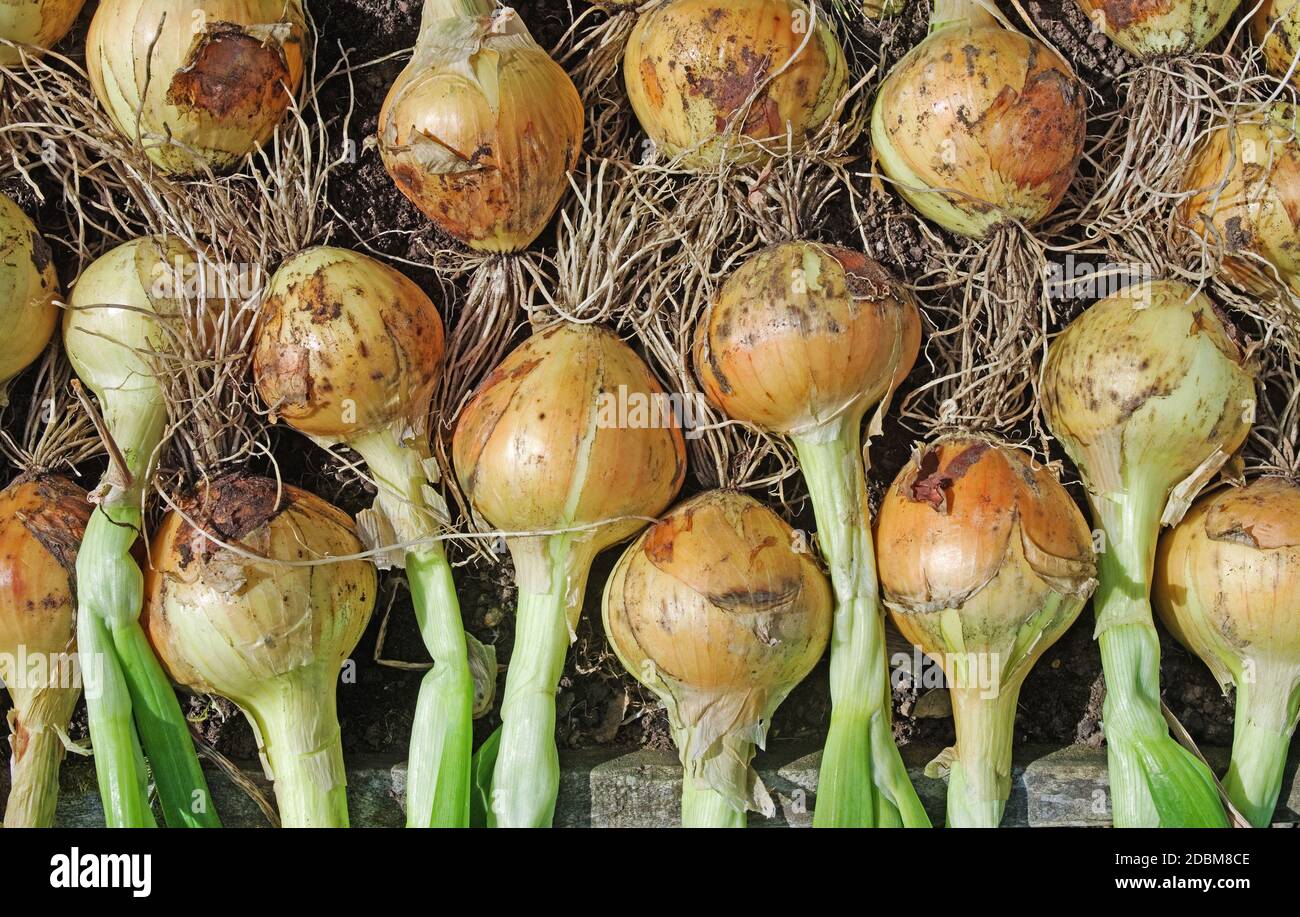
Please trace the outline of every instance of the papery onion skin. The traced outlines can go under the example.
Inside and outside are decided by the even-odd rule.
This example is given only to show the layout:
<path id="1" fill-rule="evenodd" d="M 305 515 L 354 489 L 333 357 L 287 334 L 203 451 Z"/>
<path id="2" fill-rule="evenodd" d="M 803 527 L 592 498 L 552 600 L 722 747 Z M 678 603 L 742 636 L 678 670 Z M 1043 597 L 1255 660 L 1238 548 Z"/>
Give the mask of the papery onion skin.
<path id="1" fill-rule="evenodd" d="M 1025 676 L 1039 658 L 1073 623 L 1096 584 L 1096 567 L 1090 529 L 1072 499 L 1048 470 L 1007 445 L 977 437 L 957 435 L 920 449 L 896 479 L 883 500 L 876 525 L 879 570 L 885 603 L 901 634 L 939 662 L 952 689 L 958 740 L 949 786 L 949 826 L 994 827 L 1000 821 L 1009 790 L 1016 699 Z"/>
<path id="2" fill-rule="evenodd" d="M 1300 48 L 1300 0 L 1263 0 L 1258 10 L 1251 19 L 1251 33 L 1257 45 L 1262 49 L 1267 69 L 1280 79 L 1289 73 L 1292 85 L 1300 88 L 1300 67 L 1295 64 Z"/>
<path id="3" fill-rule="evenodd" d="M 993 24 L 959 24 L 942 27 L 905 56 L 886 77 L 872 112 L 872 138 L 879 164 L 902 196 L 924 216 L 950 231 L 979 240 L 1009 220 L 1032 226 L 1050 214 L 1060 202 L 1074 179 L 1083 149 L 1087 109 L 1084 89 L 1061 58 L 1035 39 Z"/>
<path id="4" fill-rule="evenodd" d="M 308 492 L 267 479 L 236 473 L 214 480 L 181 506 L 198 527 L 173 510 L 154 534 L 142 625 L 172 678 L 194 691 L 224 695 L 245 710 L 255 726 L 276 790 L 284 826 L 347 826 L 346 785 L 334 698 L 341 665 L 351 654 L 369 622 L 377 589 L 373 566 L 361 558 L 319 564 L 325 558 L 355 556 L 362 550 L 348 515 Z M 249 558 L 216 544 L 215 538 L 267 560 Z"/>
<path id="5" fill-rule="evenodd" d="M 1082 11 L 1119 46 L 1140 58 L 1149 59 L 1165 55 L 1184 54 L 1201 50 L 1221 32 L 1241 0 L 1077 0 Z"/>
<path id="6" fill-rule="evenodd" d="M 415 55 L 389 91 L 379 116 L 379 145 L 384 164 L 400 191 L 448 235 L 478 252 L 511 253 L 525 250 L 547 226 L 568 189 L 568 173 L 577 165 L 586 117 L 579 94 L 568 74 L 535 42 L 514 10 L 487 5 L 483 18 L 456 17 L 434 20 L 428 10 Z"/>
<path id="7" fill-rule="evenodd" d="M 307 25 L 300 0 L 101 0 L 87 34 L 87 70 L 95 93 L 123 136 L 143 142 L 148 157 L 166 172 L 184 174 L 228 170 L 269 139 L 284 116 L 303 79 Z M 174 138 L 177 144 L 160 142 L 162 137 Z"/>
<path id="8" fill-rule="evenodd" d="M 271 411 L 299 430 L 322 441 L 335 443 L 395 425 L 414 430 L 423 430 L 445 348 L 442 321 L 434 304 L 418 285 L 393 268 L 364 255 L 337 248 L 321 247 L 301 252 L 282 265 L 271 280 L 264 300 L 261 329 L 252 362 L 259 392 Z"/>
<path id="9" fill-rule="evenodd" d="M 1180 523 L 1165 533 L 1160 542 L 1153 593 L 1153 604 L 1175 636 L 1205 662 L 1226 692 L 1233 685 L 1237 692 L 1232 765 L 1223 782 L 1230 798 L 1254 826 L 1270 825 L 1279 794 L 1288 750 L 1300 709 L 1300 508 L 1300 487 L 1282 477 L 1260 477 L 1243 487 L 1222 488 L 1199 499 Z"/>
<path id="10" fill-rule="evenodd" d="M 85 0 L 6 0 L 0 7 L 0 38 L 28 45 L 35 49 L 48 50 L 69 32 L 79 16 Z M 21 54 L 16 49 L 0 44 L 0 66 L 13 66 L 21 62 Z"/>
<path id="11" fill-rule="evenodd" d="M 56 304 L 59 288 L 51 250 L 27 215 L 7 196 L 0 194 L 0 406 L 6 404 L 5 388 L 7 383 L 36 359 L 50 341 L 58 322 L 59 310 Z"/>
<path id="12" fill-rule="evenodd" d="M 0 491 L 0 675 L 14 703 L 10 714 L 11 788 L 4 818 L 4 827 L 52 827 L 58 795 L 58 769 L 64 754 L 63 740 L 82 689 L 74 674 L 75 640 L 75 562 L 77 549 L 91 512 L 85 491 L 66 479 L 51 475 L 23 476 Z M 38 660 L 41 669 L 33 669 L 32 660 Z M 25 658 L 26 668 L 18 667 Z"/>
<path id="13" fill-rule="evenodd" d="M 624 77 L 629 100 L 646 134 L 665 153 L 696 169 L 712 166 L 724 159 L 748 163 L 764 155 L 758 146 L 722 136 L 730 124 L 744 138 L 764 142 L 770 153 L 786 149 L 789 135 L 797 145 L 827 122 L 847 88 L 847 70 L 843 51 L 823 12 L 810 32 L 814 17 L 805 3 L 795 0 L 673 0 L 642 13 L 624 51 Z M 743 120 L 737 117 L 756 90 L 757 94 Z"/>
<path id="14" fill-rule="evenodd" d="M 773 713 L 792 688 L 805 678 L 825 651 L 831 629 L 832 595 L 824 574 L 810 555 L 795 549 L 795 532 L 767 507 L 739 492 L 711 491 L 684 502 L 639 537 L 623 555 L 607 582 L 603 605 L 605 631 L 624 668 L 665 702 L 684 769 L 683 822 L 685 826 L 744 826 L 746 808 L 771 809 L 770 799 L 748 767 L 755 743 L 762 744 Z"/>
<path id="15" fill-rule="evenodd" d="M 1251 291 L 1264 295 L 1267 267 L 1258 263 L 1259 258 L 1272 265 L 1283 282 L 1294 285 L 1300 277 L 1300 146 L 1290 129 L 1273 124 L 1245 123 L 1217 128 L 1203 141 L 1184 180 L 1185 189 L 1198 191 L 1181 205 L 1181 220 L 1215 249 L 1224 251 L 1223 270 L 1238 284 Z"/>
<path id="16" fill-rule="evenodd" d="M 921 326 L 919 308 L 914 297 L 879 264 L 858 252 L 813 242 L 791 242 L 769 247 L 748 260 L 724 282 L 697 334 L 693 352 L 697 374 L 708 397 L 730 416 L 789 436 L 807 433 L 842 416 L 860 420 L 867 408 L 880 402 L 910 371 L 919 352 Z"/>

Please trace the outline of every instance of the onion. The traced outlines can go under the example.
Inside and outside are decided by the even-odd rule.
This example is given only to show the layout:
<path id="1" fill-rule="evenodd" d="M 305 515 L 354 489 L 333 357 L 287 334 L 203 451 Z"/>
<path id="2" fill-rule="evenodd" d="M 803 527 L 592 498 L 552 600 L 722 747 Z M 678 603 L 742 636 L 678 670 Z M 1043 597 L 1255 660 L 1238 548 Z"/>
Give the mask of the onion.
<path id="1" fill-rule="evenodd" d="M 1295 64 L 1300 51 L 1300 3 L 1295 0 L 1263 0 L 1251 20 L 1251 32 L 1256 42 L 1262 49 L 1266 66 L 1276 76 L 1289 78 L 1293 85 L 1300 87 L 1300 68 Z"/>
<path id="2" fill-rule="evenodd" d="M 662 415 L 666 395 L 640 358 L 613 334 L 594 325 L 560 324 L 534 335 L 512 352 L 483 382 L 459 419 L 453 441 L 454 468 L 473 510 L 495 528 L 506 531 L 519 592 L 516 632 L 501 712 L 503 722 L 500 750 L 494 772 L 491 823 L 501 826 L 547 826 L 552 821 L 559 780 L 559 761 L 554 739 L 556 691 L 570 639 L 580 615 L 591 562 L 600 551 L 632 536 L 669 505 L 681 488 L 685 472 L 684 440 L 674 417 Z"/>
<path id="3" fill-rule="evenodd" d="M 31 46 L 39 50 L 49 49 L 66 35 L 75 23 L 86 0 L 7 0 L 0 8 L 0 39 Z M 0 44 L 0 66 L 12 66 L 21 62 L 22 57 L 17 49 Z"/>
<path id="4" fill-rule="evenodd" d="M 1184 519 L 1161 538 L 1153 594 L 1156 609 L 1174 634 L 1206 663 L 1225 690 L 1234 685 L 1236 713 L 1231 764 L 1223 785 L 1233 804 L 1254 826 L 1269 826 L 1279 796 L 1290 743 L 1300 715 L 1300 620 L 1295 599 L 1300 593 L 1300 490 L 1293 481 L 1278 477 L 1262 477 L 1241 488 L 1230 488 L 1209 494 L 1194 504 Z"/>
<path id="5" fill-rule="evenodd" d="M 1044 369 L 1042 402 L 1047 423 L 1079 469 L 1088 488 L 1094 520 L 1104 535 L 1095 608 L 1107 688 L 1104 715 L 1109 755 L 1114 821 L 1117 826 L 1206 826 L 1227 824 L 1209 770 L 1171 738 L 1159 704 L 1159 642 L 1151 619 L 1150 584 L 1159 527 L 1177 522 L 1195 495 L 1244 441 L 1252 421 L 1255 403 L 1253 372 L 1213 303 L 1182 283 L 1162 281 L 1138 284 L 1089 308 L 1052 343 Z"/>
<path id="6" fill-rule="evenodd" d="M 871 131 L 875 154 L 884 173 L 896 183 L 897 190 L 919 213 L 953 233 L 980 240 L 1011 220 L 1030 226 L 1047 217 L 1058 205 L 1075 177 L 1085 138 L 1086 104 L 1084 89 L 1059 55 L 1035 39 L 1000 26 L 983 13 L 959 7 L 957 13 L 938 3 L 929 36 L 897 63 L 882 85 L 873 110 Z"/>
<path id="7" fill-rule="evenodd" d="M 144 491 L 168 416 L 151 354 L 166 348 L 164 324 L 179 319 L 184 311 L 171 279 L 196 267 L 194 255 L 174 238 L 142 238 L 115 248 L 89 266 L 74 287 L 63 328 L 65 350 L 76 373 L 96 397 L 116 453 L 98 491 L 99 505 L 89 521 L 77 560 L 78 603 L 77 641 L 84 671 L 93 663 L 100 683 L 86 697 L 101 795 L 109 827 L 153 826 L 146 773 L 139 743 L 143 739 L 169 825 L 215 826 L 217 822 L 184 715 L 138 621 L 143 595 L 143 577 L 131 551 L 143 524 Z"/>
<path id="8" fill-rule="evenodd" d="M 445 507 L 428 482 L 437 480 L 437 466 L 431 461 L 427 428 L 432 395 L 439 378 L 444 347 L 443 326 L 436 307 L 413 281 L 374 259 L 342 249 L 321 247 L 304 251 L 285 262 L 268 285 L 253 362 L 258 389 L 273 413 L 325 446 L 347 444 L 365 459 L 380 491 L 374 509 L 359 517 L 363 538 L 371 549 L 401 545 L 380 558 L 380 564 L 405 567 L 421 632 L 435 663 L 422 682 L 409 760 L 407 807 L 409 826 L 468 826 L 474 685 L 450 566 L 440 540 Z"/>
<path id="9" fill-rule="evenodd" d="M 997 827 L 1010 791 L 1013 734 L 1017 702 L 1024 679 L 1039 657 L 1070 627 L 1096 585 L 1091 533 L 1081 513 L 1054 476 L 1004 443 L 960 434 L 920 448 L 894 481 L 881 506 L 876 529 L 883 598 L 899 631 L 941 665 L 950 686 L 957 733 L 957 747 L 940 758 L 950 768 L 947 823 L 951 827 Z"/>
<path id="10" fill-rule="evenodd" d="M 691 168 L 704 168 L 725 160 L 746 162 L 787 148 L 790 138 L 797 144 L 828 121 L 848 87 L 845 54 L 823 14 L 819 16 L 800 0 L 670 0 L 642 13 L 625 49 L 623 69 L 628 97 L 645 132 L 661 150 Z M 737 135 L 758 143 L 736 143 Z"/>
<path id="11" fill-rule="evenodd" d="M 795 548 L 795 532 L 773 512 L 750 497 L 736 492 L 712 491 L 685 502 L 644 533 L 621 557 L 606 586 L 603 605 L 604 628 L 618 657 L 629 672 L 659 697 L 666 707 L 684 770 L 682 821 L 685 827 L 744 827 L 747 808 L 773 816 L 774 803 L 750 765 L 756 745 L 763 746 L 772 715 L 791 690 L 811 671 L 825 650 L 831 627 L 832 603 L 830 587 L 814 559 Z"/>
<path id="12" fill-rule="evenodd" d="M 50 250 L 32 222 L 10 198 L 0 193 L 0 408 L 7 404 L 6 385 L 39 356 L 51 339 L 58 320 L 58 282 Z"/>
<path id="13" fill-rule="evenodd" d="M 877 263 L 857 252 L 809 242 L 792 242 L 765 249 L 743 264 L 722 286 L 699 330 L 694 353 L 696 373 L 707 396 L 731 418 L 792 438 L 809 488 L 818 525 L 818 541 L 831 572 L 837 604 L 831 654 L 832 718 L 821 770 L 815 825 L 929 825 L 894 743 L 890 723 L 891 699 L 869 521 L 862 444 L 862 422 L 868 410 L 878 405 L 874 429 L 893 392 L 912 367 L 919 350 L 920 318 L 915 298 Z"/>
<path id="14" fill-rule="evenodd" d="M 300 0 L 100 0 L 87 37 L 87 69 L 94 92 L 121 134 L 142 145 L 150 159 L 169 174 L 229 169 L 271 137 L 302 82 L 307 25 Z"/>
<path id="15" fill-rule="evenodd" d="M 1213 249 L 1223 251 L 1223 269 L 1235 282 L 1259 294 L 1267 293 L 1266 274 L 1274 274 L 1294 289 L 1300 288 L 1300 148 L 1290 127 L 1275 123 L 1240 123 L 1215 129 L 1202 143 L 1183 183 L 1191 194 L 1181 206 L 1181 219 Z"/>
<path id="16" fill-rule="evenodd" d="M 11 729 L 11 788 L 4 816 L 4 827 L 52 827 L 58 797 L 60 764 L 64 755 L 64 739 L 82 687 L 75 665 L 74 564 L 90 511 L 84 490 L 59 476 L 22 476 L 0 492 L 0 676 L 14 703 L 8 719 Z"/>
<path id="17" fill-rule="evenodd" d="M 1149 3 L 1138 0 L 1077 0 L 1081 9 L 1097 27 L 1104 31 L 1111 40 L 1139 58 L 1148 59 L 1166 55 L 1184 54 L 1203 49 L 1223 28 L 1241 0 L 1175 0 L 1159 3 Z"/>
<path id="18" fill-rule="evenodd" d="M 166 517 L 152 540 L 145 623 L 151 641 L 174 679 L 194 691 L 219 694 L 240 705 L 253 724 L 267 773 L 273 779 L 283 827 L 347 827 L 346 780 L 335 699 L 339 671 L 364 632 L 375 602 L 376 580 L 373 566 L 361 560 L 330 560 L 357 554 L 362 548 L 345 513 L 305 491 L 267 479 L 237 474 L 216 479 Z M 238 553 L 217 542 L 238 546 Z"/>
<path id="19" fill-rule="evenodd" d="M 426 0 L 414 55 L 388 93 L 379 117 L 379 143 L 383 161 L 398 188 L 448 235 L 481 252 L 518 252 L 528 247 L 546 227 L 568 187 L 568 173 L 576 164 L 583 137 L 584 111 L 576 89 L 564 70 L 535 42 L 516 12 L 488 0 Z"/>

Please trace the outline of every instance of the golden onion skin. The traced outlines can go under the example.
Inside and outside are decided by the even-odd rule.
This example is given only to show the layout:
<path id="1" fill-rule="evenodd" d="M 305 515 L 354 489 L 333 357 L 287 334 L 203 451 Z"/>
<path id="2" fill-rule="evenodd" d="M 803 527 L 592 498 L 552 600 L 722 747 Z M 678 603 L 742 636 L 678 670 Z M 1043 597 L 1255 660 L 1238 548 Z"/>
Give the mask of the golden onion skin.
<path id="1" fill-rule="evenodd" d="M 1203 141 L 1183 182 L 1186 190 L 1196 192 L 1181 205 L 1182 221 L 1215 248 L 1223 247 L 1223 270 L 1242 287 L 1260 294 L 1267 292 L 1265 268 L 1254 259 L 1262 259 L 1275 268 L 1281 280 L 1294 285 L 1300 275 L 1300 146 L 1289 129 L 1267 124 L 1239 124 L 1216 129 Z"/>
<path id="2" fill-rule="evenodd" d="M 297 429 L 321 441 L 335 443 L 397 424 L 416 431 L 422 431 L 444 353 L 444 328 L 436 307 L 418 285 L 391 267 L 359 253 L 320 246 L 300 253 L 282 265 L 270 282 L 262 308 L 262 325 L 254 352 L 253 369 L 259 392 L 271 411 Z"/>
<path id="3" fill-rule="evenodd" d="M 0 39 L 28 45 L 37 50 L 46 50 L 52 47 L 68 33 L 77 19 L 86 0 L 5 0 L 0 5 Z M 13 66 L 21 62 L 21 55 L 17 49 L 0 44 L 0 66 Z"/>
<path id="4" fill-rule="evenodd" d="M 998 26 L 958 24 L 940 29 L 911 51 L 891 70 L 876 100 L 872 119 L 872 137 L 878 162 L 903 197 L 924 216 L 956 234 L 978 239 L 1011 219 L 1032 226 L 1054 211 L 1073 181 L 1082 154 L 1087 110 L 1085 90 L 1058 55 L 1035 39 Z M 943 188 L 948 194 L 923 189 Z"/>
<path id="5" fill-rule="evenodd" d="M 804 679 L 824 653 L 830 635 L 833 601 L 829 584 L 813 557 L 795 548 L 795 532 L 769 508 L 739 492 L 711 491 L 683 503 L 640 536 L 621 557 L 606 585 L 603 606 L 604 630 L 624 667 L 665 702 L 688 780 L 697 780 L 722 795 L 737 812 L 771 807 L 748 767 L 754 744 L 763 744 L 772 714 L 794 686 Z"/>
<path id="6" fill-rule="evenodd" d="M 525 250 L 547 226 L 568 189 L 568 174 L 576 165 L 583 139 L 585 114 L 577 89 L 565 71 L 534 41 L 519 16 L 511 9 L 499 8 L 484 18 L 458 17 L 425 24 L 415 54 L 388 93 L 379 116 L 379 145 L 384 164 L 400 191 L 445 233 L 478 252 L 509 253 Z"/>
<path id="7" fill-rule="evenodd" d="M 785 150 L 789 134 L 797 144 L 816 131 L 834 114 L 836 105 L 847 89 L 847 70 L 843 51 L 824 14 L 819 15 L 811 37 L 806 30 L 813 20 L 807 4 L 798 0 L 671 0 L 641 14 L 624 52 L 624 77 L 629 100 L 646 134 L 663 152 L 696 169 L 715 165 L 723 159 L 751 162 L 763 154 L 756 146 L 723 136 L 730 124 L 740 136 L 764 143 L 771 153 Z M 733 121 L 756 90 L 760 90 L 742 121 Z"/>
<path id="8" fill-rule="evenodd" d="M 876 262 L 858 252 L 818 243 L 792 242 L 769 247 L 746 261 L 722 286 L 697 334 L 694 351 L 695 370 L 708 397 L 729 416 L 778 433 L 799 435 L 844 415 L 861 417 L 866 409 L 881 400 L 910 373 L 919 351 L 921 327 L 919 309 L 913 296 Z"/>
<path id="9" fill-rule="evenodd" d="M 633 517 L 656 516 L 669 505 L 683 485 L 686 463 L 683 436 L 675 421 L 639 426 L 621 423 L 601 406 L 615 403 L 621 391 L 628 401 L 664 397 L 663 389 L 641 359 L 611 332 L 596 326 L 561 324 L 533 336 L 517 348 L 484 380 L 460 416 L 453 439 L 453 457 L 458 478 L 474 509 L 494 526 L 505 531 L 529 532 L 554 529 L 559 522 L 573 526 L 600 526 L 592 534 L 595 552 L 633 535 L 646 523 Z"/>
<path id="10" fill-rule="evenodd" d="M 1257 45 L 1261 47 L 1268 70 L 1279 78 L 1291 73 L 1290 82 L 1300 89 L 1300 67 L 1292 68 L 1300 49 L 1300 0 L 1264 0 L 1251 20 L 1251 31 Z"/>
<path id="11" fill-rule="evenodd" d="M 151 160 L 166 172 L 182 174 L 228 170 L 271 137 L 302 82 L 307 25 L 300 0 L 100 0 L 87 37 L 87 69 L 94 92 L 120 132 L 129 139 L 142 142 Z M 163 136 L 174 138 L 179 145 L 159 142 Z"/>
<path id="12" fill-rule="evenodd" d="M 49 342 L 58 323 L 59 311 L 55 301 L 59 295 L 58 282 L 49 247 L 25 213 L 7 196 L 0 194 L 0 407 L 6 403 L 4 392 L 6 384 L 39 356 Z"/>
<path id="13" fill-rule="evenodd" d="M 1097 27 L 1104 31 L 1111 40 L 1139 58 L 1148 59 L 1164 55 L 1183 54 L 1201 50 L 1221 31 L 1241 0 L 1193 0 L 1186 2 L 1171 0 L 1077 0 L 1081 9 Z"/>

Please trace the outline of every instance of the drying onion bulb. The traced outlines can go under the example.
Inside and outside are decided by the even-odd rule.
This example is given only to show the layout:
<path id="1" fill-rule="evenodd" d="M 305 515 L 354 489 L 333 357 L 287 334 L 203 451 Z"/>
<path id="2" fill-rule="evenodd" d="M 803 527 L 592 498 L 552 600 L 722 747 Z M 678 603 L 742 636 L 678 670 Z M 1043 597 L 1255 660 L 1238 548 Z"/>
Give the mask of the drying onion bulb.
<path id="1" fill-rule="evenodd" d="M 1262 49 L 1267 69 L 1279 78 L 1289 75 L 1293 85 L 1300 87 L 1300 67 L 1297 63 L 1297 57 L 1300 53 L 1300 0 L 1262 0 L 1260 7 L 1251 19 L 1251 31 L 1256 42 Z"/>
<path id="2" fill-rule="evenodd" d="M 881 169 L 895 182 L 897 191 L 920 213 L 951 232 L 978 239 L 1011 219 L 1031 226 L 1055 210 L 1073 180 L 1082 153 L 1085 134 L 1086 100 L 1084 89 L 1058 55 L 1037 40 L 994 24 L 958 24 L 940 28 L 903 58 L 884 81 L 872 114 L 872 140 Z"/>
<path id="3" fill-rule="evenodd" d="M 86 0 L 5 0 L 0 6 L 0 39 L 31 46 L 35 49 L 49 49 L 68 33 L 74 24 Z M 21 56 L 17 49 L 0 44 L 0 66 L 12 66 L 20 62 Z"/>
<path id="4" fill-rule="evenodd" d="M 1138 57 L 1146 59 L 1162 55 L 1183 54 L 1203 49 L 1223 28 L 1241 0 L 1176 0 L 1154 3 L 1143 0 L 1077 0 L 1080 7 L 1093 23 L 1118 45 Z"/>
<path id="5" fill-rule="evenodd" d="M 150 159 L 166 172 L 181 173 L 229 169 L 271 137 L 299 87 L 304 73 L 304 44 L 307 28 L 300 0 L 100 0 L 87 37 L 87 70 L 97 98 L 121 133 L 144 148 Z"/>
<path id="6" fill-rule="evenodd" d="M 477 251 L 516 252 L 527 248 L 546 227 L 568 188 L 568 173 L 576 164 L 584 133 L 584 110 L 570 76 L 537 44 L 516 12 L 487 0 L 427 0 L 415 53 L 390 90 L 379 115 L 379 145 L 384 164 L 400 190 L 445 233 Z"/>
<path id="7" fill-rule="evenodd" d="M 60 292 L 50 250 L 27 215 L 7 196 L 0 194 L 0 407 L 6 403 L 5 388 L 7 383 L 37 358 L 47 345 L 57 324 L 59 310 L 54 301 Z"/>
<path id="8" fill-rule="evenodd" d="M 1272 124 L 1246 123 L 1216 128 L 1202 143 L 1184 180 L 1185 189 L 1196 192 L 1182 204 L 1181 218 L 1212 247 L 1224 252 L 1223 269 L 1242 286 L 1261 293 L 1261 277 L 1271 264 L 1283 282 L 1294 284 L 1300 274 L 1300 146 L 1290 128 Z"/>
<path id="9" fill-rule="evenodd" d="M 346 782 L 335 702 L 339 672 L 367 627 L 375 599 L 376 575 L 366 559 L 328 560 L 356 555 L 362 550 L 348 515 L 312 494 L 269 479 L 234 473 L 212 481 L 166 517 L 153 538 L 142 625 L 173 680 L 195 691 L 222 695 L 242 707 L 254 725 L 268 774 L 273 780 L 284 826 L 347 826 Z M 239 551 L 221 546 L 217 541 L 237 546 Z"/>
<path id="10" fill-rule="evenodd" d="M 786 148 L 789 136 L 797 144 L 828 121 L 848 86 L 844 53 L 824 14 L 816 15 L 803 0 L 670 0 L 641 14 L 624 54 L 624 76 L 629 99 L 645 133 L 665 153 L 693 167 L 709 166 L 725 158 L 746 161 L 760 155 L 759 147 L 727 136 L 729 130 L 777 152 Z"/>
<path id="11" fill-rule="evenodd" d="M 623 555 L 606 585 L 603 608 L 606 635 L 625 668 L 665 703 L 684 769 L 683 822 L 685 826 L 743 826 L 747 808 L 772 815 L 773 803 L 749 765 L 756 745 L 762 747 L 775 709 L 819 660 L 828 642 L 833 601 L 827 579 L 811 555 L 796 549 L 795 532 L 773 512 L 752 498 L 737 492 L 715 490 L 686 501 L 645 532 Z"/>

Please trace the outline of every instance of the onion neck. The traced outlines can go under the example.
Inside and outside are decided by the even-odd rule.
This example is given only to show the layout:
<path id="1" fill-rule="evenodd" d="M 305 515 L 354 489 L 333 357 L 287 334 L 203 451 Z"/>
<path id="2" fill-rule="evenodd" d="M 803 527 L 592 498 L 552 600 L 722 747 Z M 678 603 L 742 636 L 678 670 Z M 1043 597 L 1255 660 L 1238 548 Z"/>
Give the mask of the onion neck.
<path id="1" fill-rule="evenodd" d="M 974 27 L 997 25 L 997 20 L 985 7 L 975 0 L 932 0 L 932 8 L 929 29 L 931 34 L 949 26 L 962 25 Z"/>
<path id="2" fill-rule="evenodd" d="M 681 807 L 683 828 L 745 828 L 747 824 L 746 812 L 742 809 L 737 809 L 733 803 L 702 780 L 685 773 L 683 780 Z"/>
<path id="3" fill-rule="evenodd" d="M 1017 702 L 1022 682 L 1017 679 L 1014 683 L 997 685 L 993 694 L 978 686 L 951 689 L 951 693 L 957 737 L 956 756 L 951 765 L 949 777 L 947 823 L 949 827 L 996 827 L 1000 824 L 1010 790 L 1014 726 Z"/>
<path id="4" fill-rule="evenodd" d="M 1098 560 L 1098 586 L 1094 599 L 1097 616 L 1096 632 L 1098 636 L 1112 627 L 1124 624 L 1152 625 L 1150 598 L 1151 582 L 1161 517 L 1168 497 L 1167 491 L 1156 487 L 1137 485 L 1121 493 L 1090 496 L 1094 519 L 1104 535 Z"/>
<path id="5" fill-rule="evenodd" d="M 464 18 L 479 18 L 491 15 L 497 4 L 492 0 L 425 0 L 423 7 L 421 25 L 421 37 L 428 30 L 434 28 L 437 24 L 449 19 Z"/>
<path id="6" fill-rule="evenodd" d="M 1256 665 L 1249 680 L 1237 679 L 1233 743 L 1230 767 L 1223 781 L 1224 788 L 1236 808 L 1256 827 L 1269 827 L 1280 794 L 1292 737 L 1295 729 L 1297 705 L 1300 701 L 1298 674 L 1293 667 L 1266 660 Z"/>
<path id="7" fill-rule="evenodd" d="M 66 732 L 80 692 L 74 688 L 48 687 L 34 691 L 13 691 L 15 706 L 11 716 L 11 788 L 4 814 L 3 827 L 53 827 L 59 791 L 59 770 L 65 751 L 60 731 Z"/>

